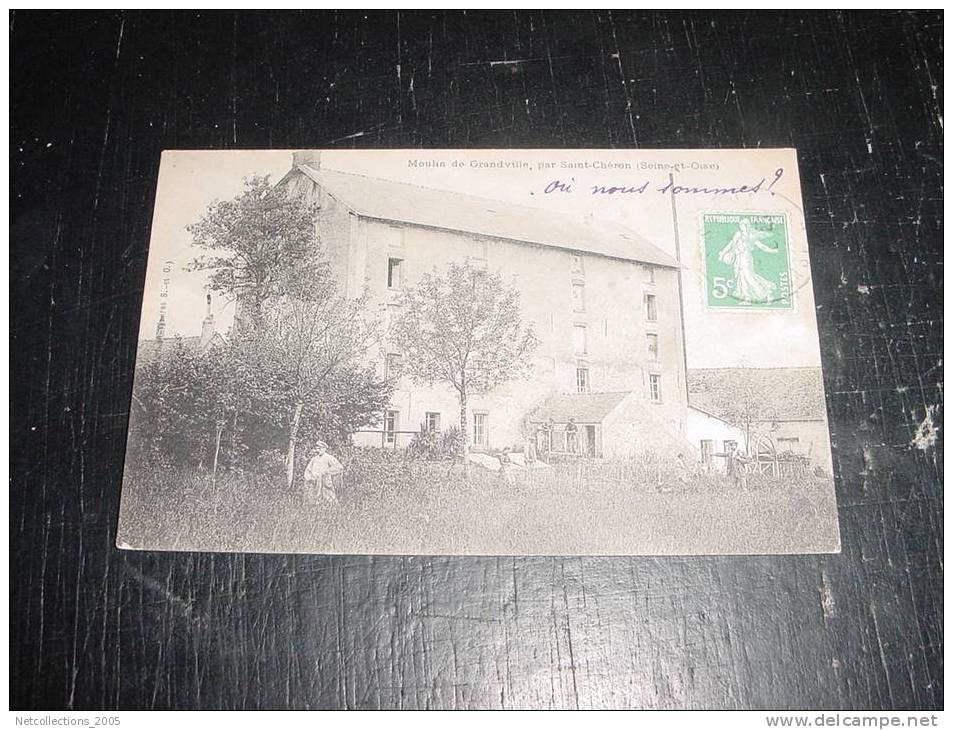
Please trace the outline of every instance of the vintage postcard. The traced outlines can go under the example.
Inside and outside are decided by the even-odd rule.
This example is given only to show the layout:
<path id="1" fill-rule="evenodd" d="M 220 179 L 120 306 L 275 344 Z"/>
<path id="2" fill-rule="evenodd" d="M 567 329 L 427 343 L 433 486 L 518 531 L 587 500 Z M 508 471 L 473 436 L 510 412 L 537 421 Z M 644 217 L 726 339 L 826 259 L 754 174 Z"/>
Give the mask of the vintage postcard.
<path id="1" fill-rule="evenodd" d="M 838 523 L 809 257 L 795 150 L 430 150 L 168 151 L 162 155 L 143 303 L 117 543 L 125 549 L 359 554 L 608 555 L 819 553 L 839 551 Z"/>

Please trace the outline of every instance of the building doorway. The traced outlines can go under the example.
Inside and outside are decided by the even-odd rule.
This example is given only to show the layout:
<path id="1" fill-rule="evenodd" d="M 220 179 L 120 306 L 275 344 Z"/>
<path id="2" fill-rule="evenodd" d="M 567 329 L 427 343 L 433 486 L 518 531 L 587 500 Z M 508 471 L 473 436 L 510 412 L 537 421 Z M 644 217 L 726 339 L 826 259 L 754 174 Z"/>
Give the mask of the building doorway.
<path id="1" fill-rule="evenodd" d="M 597 452 L 596 437 L 596 425 L 584 425 L 584 453 L 589 456 L 595 456 Z"/>

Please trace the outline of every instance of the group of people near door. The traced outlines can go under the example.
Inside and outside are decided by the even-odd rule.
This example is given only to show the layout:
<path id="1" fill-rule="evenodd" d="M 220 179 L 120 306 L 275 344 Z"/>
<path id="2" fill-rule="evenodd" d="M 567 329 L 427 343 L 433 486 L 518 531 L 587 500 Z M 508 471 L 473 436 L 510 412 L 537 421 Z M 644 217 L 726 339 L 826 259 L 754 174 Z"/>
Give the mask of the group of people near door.
<path id="1" fill-rule="evenodd" d="M 535 460 L 539 452 L 546 453 L 558 453 L 581 454 L 586 453 L 589 449 L 582 442 L 580 436 L 580 429 L 574 417 L 570 417 L 566 424 L 560 432 L 554 419 L 550 418 L 546 421 L 529 424 L 529 432 L 526 441 L 526 460 Z M 564 440 L 564 444 L 558 443 L 554 436 L 559 433 L 559 439 Z"/>

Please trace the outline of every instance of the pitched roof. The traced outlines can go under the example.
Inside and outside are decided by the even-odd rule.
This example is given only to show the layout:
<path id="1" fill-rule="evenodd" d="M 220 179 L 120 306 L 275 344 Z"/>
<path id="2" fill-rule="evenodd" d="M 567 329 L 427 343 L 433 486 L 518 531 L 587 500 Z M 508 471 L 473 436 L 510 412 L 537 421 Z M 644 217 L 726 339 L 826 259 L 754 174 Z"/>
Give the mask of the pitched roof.
<path id="1" fill-rule="evenodd" d="M 317 170 L 305 165 L 299 165 L 295 168 L 355 213 L 364 217 L 464 232 L 479 235 L 596 254 L 668 267 L 676 267 L 675 259 L 644 238 L 624 227 L 608 222 L 582 223 L 555 212 L 485 198 L 359 175 L 325 170 Z"/>
<path id="2" fill-rule="evenodd" d="M 688 371 L 689 405 L 729 422 L 740 400 L 749 399 L 760 421 L 824 420 L 826 408 L 821 368 L 801 368 L 724 368 L 692 369 Z"/>
<path id="3" fill-rule="evenodd" d="M 579 423 L 601 423 L 604 419 L 629 393 L 625 392 L 613 392 L 611 393 L 574 394 L 559 394 L 551 396 L 531 413 L 529 420 L 535 422 L 547 421 L 551 419 L 557 423 L 566 423 L 571 416 Z"/>

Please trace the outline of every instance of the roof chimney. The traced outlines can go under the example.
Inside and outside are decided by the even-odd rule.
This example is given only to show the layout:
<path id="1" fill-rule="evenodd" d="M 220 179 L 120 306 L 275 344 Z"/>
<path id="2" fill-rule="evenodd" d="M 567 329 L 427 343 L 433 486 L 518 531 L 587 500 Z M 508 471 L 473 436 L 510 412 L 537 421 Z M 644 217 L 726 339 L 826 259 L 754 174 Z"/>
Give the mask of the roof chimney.
<path id="1" fill-rule="evenodd" d="M 293 167 L 306 166 L 317 171 L 321 169 L 321 150 L 303 150 L 293 152 Z"/>
<path id="2" fill-rule="evenodd" d="M 212 298 L 211 294 L 207 294 L 207 314 L 203 322 L 199 345 L 200 349 L 206 348 L 215 335 L 215 321 L 212 312 Z"/>

